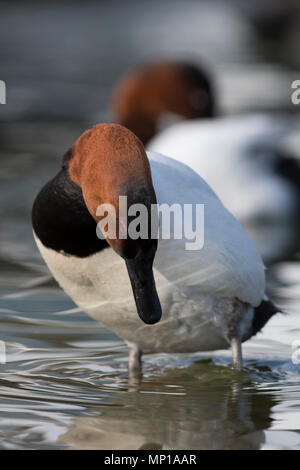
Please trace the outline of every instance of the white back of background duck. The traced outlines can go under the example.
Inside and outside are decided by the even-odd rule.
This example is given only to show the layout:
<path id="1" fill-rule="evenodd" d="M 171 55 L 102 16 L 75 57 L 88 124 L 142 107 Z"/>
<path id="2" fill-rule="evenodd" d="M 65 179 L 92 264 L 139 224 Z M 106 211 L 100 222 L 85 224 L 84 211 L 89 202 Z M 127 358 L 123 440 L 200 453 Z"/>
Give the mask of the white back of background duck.
<path id="1" fill-rule="evenodd" d="M 226 348 L 231 345 L 235 365 L 242 365 L 241 343 L 257 333 L 277 310 L 264 296 L 265 285 L 264 266 L 254 246 L 241 226 L 225 208 L 212 190 L 198 174 L 184 164 L 159 154 L 150 152 L 146 154 L 140 141 L 130 131 L 119 125 L 101 124 L 84 133 L 65 156 L 62 169 L 41 191 L 34 202 L 32 214 L 34 235 L 39 249 L 54 276 L 68 295 L 88 314 L 126 340 L 130 347 L 130 374 L 140 374 L 142 352 L 191 352 Z M 204 244 L 200 250 L 186 250 L 186 243 L 192 242 L 184 235 L 179 239 L 175 239 L 172 225 L 170 239 L 164 240 L 121 238 L 119 231 L 116 239 L 99 239 L 96 233 L 97 222 L 102 218 L 95 215 L 99 203 L 110 203 L 118 210 L 118 195 L 126 195 L 131 203 L 178 204 L 184 212 L 184 204 L 204 204 Z"/>
<path id="2" fill-rule="evenodd" d="M 215 117 L 215 103 L 214 90 L 209 78 L 203 71 L 192 65 L 174 62 L 158 62 L 136 69 L 124 77 L 117 86 L 112 98 L 112 111 L 115 119 L 130 129 L 141 138 L 148 149 L 168 155 L 188 165 L 204 178 L 221 199 L 223 203 L 243 225 L 266 261 L 280 255 L 293 244 L 297 225 L 300 197 L 300 166 L 298 161 L 285 155 L 283 141 L 292 128 L 290 119 L 263 114 L 253 114 L 229 117 Z M 166 129 L 161 130 L 161 122 L 171 124 Z"/>

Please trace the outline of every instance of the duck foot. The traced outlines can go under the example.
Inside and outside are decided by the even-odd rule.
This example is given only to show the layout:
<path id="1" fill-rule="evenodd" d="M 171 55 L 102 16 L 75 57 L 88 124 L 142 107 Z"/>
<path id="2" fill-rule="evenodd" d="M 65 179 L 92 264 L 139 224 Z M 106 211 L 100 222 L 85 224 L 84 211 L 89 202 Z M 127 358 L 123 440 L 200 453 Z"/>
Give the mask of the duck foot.
<path id="1" fill-rule="evenodd" d="M 130 384 L 134 384 L 136 385 L 140 383 L 142 378 L 142 351 L 135 345 L 130 344 L 129 347 L 129 361 L 128 365 L 129 377 L 129 382 Z"/>
<path id="2" fill-rule="evenodd" d="M 232 365 L 234 368 L 238 369 L 242 368 L 243 364 L 242 352 L 241 341 L 237 338 L 231 338 L 230 343 L 232 351 L 232 356 L 233 360 Z"/>

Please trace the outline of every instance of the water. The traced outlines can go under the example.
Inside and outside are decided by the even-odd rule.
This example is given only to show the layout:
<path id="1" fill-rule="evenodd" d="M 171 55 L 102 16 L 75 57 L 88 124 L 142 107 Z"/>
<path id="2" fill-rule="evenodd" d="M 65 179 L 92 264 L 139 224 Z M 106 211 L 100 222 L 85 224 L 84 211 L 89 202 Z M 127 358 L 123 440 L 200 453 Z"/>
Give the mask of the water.
<path id="1" fill-rule="evenodd" d="M 62 155 L 82 132 L 93 123 L 109 118 L 107 111 L 108 94 L 119 74 L 133 63 L 156 56 L 186 56 L 205 60 L 218 75 L 217 87 L 222 110 L 226 112 L 256 108 L 284 110 L 290 107 L 286 98 L 291 79 L 297 77 L 297 59 L 288 64 L 279 56 L 265 57 L 266 49 L 259 46 L 250 26 L 227 7 L 222 16 L 212 7 L 191 0 L 183 2 L 178 0 L 161 2 L 111 1 L 76 3 L 60 2 L 31 3 L 1 2 L 0 41 L 2 48 L 0 78 L 7 82 L 7 105 L 0 107 L 1 196 L 0 201 L 0 340 L 6 344 L 6 364 L 0 364 L 0 447 L 4 449 L 58 449 L 71 448 L 138 449 L 300 449 L 300 369 L 291 360 L 293 340 L 300 340 L 300 263 L 299 252 L 270 266 L 268 272 L 269 293 L 288 314 L 275 317 L 261 335 L 245 344 L 245 369 L 239 372 L 230 369 L 230 351 L 218 351 L 212 354 L 178 355 L 173 356 L 162 354 L 144 356 L 145 378 L 139 389 L 129 386 L 127 379 L 127 350 L 122 341 L 81 312 L 59 288 L 47 270 L 33 242 L 30 223 L 30 210 L 33 199 L 40 188 L 57 170 Z M 218 27 L 219 37 L 213 33 Z"/>

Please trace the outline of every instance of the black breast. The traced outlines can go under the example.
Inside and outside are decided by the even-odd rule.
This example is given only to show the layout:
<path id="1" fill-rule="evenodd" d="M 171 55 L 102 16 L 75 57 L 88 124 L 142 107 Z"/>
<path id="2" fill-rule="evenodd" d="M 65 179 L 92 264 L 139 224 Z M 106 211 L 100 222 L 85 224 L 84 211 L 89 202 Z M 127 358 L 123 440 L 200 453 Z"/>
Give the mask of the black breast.
<path id="1" fill-rule="evenodd" d="M 60 171 L 54 178 L 45 185 L 38 195 L 34 202 L 32 212 L 32 223 L 34 231 L 40 240 L 45 246 L 54 250 L 79 257 L 86 257 L 100 251 L 108 246 L 107 242 L 98 238 L 96 232 L 96 223 L 88 211 L 85 204 L 80 187 L 70 180 L 67 168 Z"/>

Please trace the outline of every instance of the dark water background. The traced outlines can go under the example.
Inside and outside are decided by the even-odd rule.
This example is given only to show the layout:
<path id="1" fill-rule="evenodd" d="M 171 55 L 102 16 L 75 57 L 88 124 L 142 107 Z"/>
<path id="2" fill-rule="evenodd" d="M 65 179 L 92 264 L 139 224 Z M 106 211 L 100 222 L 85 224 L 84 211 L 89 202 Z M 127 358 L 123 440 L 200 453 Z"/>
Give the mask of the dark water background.
<path id="1" fill-rule="evenodd" d="M 289 16 L 288 3 L 280 15 L 258 21 L 256 12 L 246 7 L 249 2 L 202 2 L 190 0 L 136 1 L 103 0 L 80 2 L 27 2 L 3 1 L 0 5 L 0 79 L 7 83 L 7 105 L 0 105 L 0 339 L 6 343 L 6 364 L 0 364 L 0 447 L 6 449 L 105 448 L 221 449 L 300 449 L 300 370 L 291 361 L 291 343 L 300 339 L 300 268 L 299 253 L 273 264 L 268 270 L 269 293 L 289 315 L 280 315 L 267 326 L 264 333 L 245 345 L 246 369 L 238 373 L 225 366 L 230 363 L 230 352 L 189 355 L 150 355 L 145 357 L 145 379 L 139 391 L 131 389 L 127 382 L 127 350 L 122 341 L 83 314 L 58 287 L 47 270 L 33 242 L 30 221 L 30 205 L 41 186 L 56 172 L 63 154 L 84 130 L 97 122 L 109 120 L 108 105 L 109 93 L 120 74 L 136 63 L 158 57 L 179 57 L 204 62 L 215 76 L 221 113 L 232 113 L 256 109 L 297 112 L 290 104 L 290 87 L 292 80 L 300 79 L 299 30 L 296 14 Z"/>

